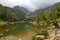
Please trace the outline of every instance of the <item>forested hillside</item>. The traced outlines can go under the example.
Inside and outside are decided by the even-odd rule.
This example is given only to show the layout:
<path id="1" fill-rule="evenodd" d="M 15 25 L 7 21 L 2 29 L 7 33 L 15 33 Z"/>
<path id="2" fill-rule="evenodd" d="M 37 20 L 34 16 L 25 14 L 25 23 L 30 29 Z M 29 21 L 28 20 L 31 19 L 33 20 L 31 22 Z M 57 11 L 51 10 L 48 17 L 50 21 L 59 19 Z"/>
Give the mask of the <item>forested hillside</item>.
<path id="1" fill-rule="evenodd" d="M 19 10 L 12 8 L 0 5 L 0 20 L 7 21 L 21 21 L 25 19 L 25 14 Z"/>

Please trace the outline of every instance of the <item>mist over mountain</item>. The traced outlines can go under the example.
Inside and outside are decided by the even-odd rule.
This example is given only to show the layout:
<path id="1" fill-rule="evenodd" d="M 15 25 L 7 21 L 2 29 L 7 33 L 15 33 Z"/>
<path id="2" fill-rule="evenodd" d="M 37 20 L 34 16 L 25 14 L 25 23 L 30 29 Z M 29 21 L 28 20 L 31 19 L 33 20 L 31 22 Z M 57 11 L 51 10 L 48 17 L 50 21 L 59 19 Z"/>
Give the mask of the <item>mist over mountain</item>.
<path id="1" fill-rule="evenodd" d="M 7 40 L 5 39 L 9 40 L 14 40 L 12 39 L 17 40 L 30 40 L 31 37 L 31 40 L 41 40 L 39 39 L 43 40 L 47 40 L 45 39 L 50 40 L 48 39 L 53 38 L 53 40 L 57 37 L 59 37 L 60 38 L 59 34 L 60 36 L 59 32 L 60 34 L 60 32 L 57 31 L 60 31 L 59 29 L 60 27 L 60 2 L 59 2 L 55 3 L 56 2 L 53 0 L 50 2 L 50 1 L 50 0 L 45 1 L 47 0 L 40 0 L 36 1 L 38 0 L 25 0 L 27 1 L 23 0 L 5 0 L 10 2 L 6 2 L 6 3 L 1 1 L 1 0 L 0 1 L 4 4 L 5 3 L 7 6 L 0 4 L 0 39 L 3 40 L 4 37 L 4 40 Z M 20 6 L 19 2 L 20 3 L 20 1 L 24 3 L 20 4 L 22 5 L 24 6 Z M 42 35 L 43 37 L 44 38 L 40 37 L 36 37 Z M 50 29 L 52 31 L 50 35 Z M 54 2 L 55 4 L 51 3 L 51 2 Z M 41 1 L 40 5 L 39 3 Z M 18 2 L 19 5 L 17 5 Z M 14 36 L 12 37 L 10 36 Z M 9 38 L 11 37 L 11 39 Z M 47 3 L 44 3 L 45 2 Z M 42 3 L 44 4 L 41 4 Z M 13 6 L 15 7 L 12 7 Z M 53 27 L 55 28 L 52 28 Z M 52 35 L 53 34 L 55 35 Z"/>
<path id="2" fill-rule="evenodd" d="M 60 0 L 24 0 L 26 1 L 22 0 L 1 0 L 3 1 L 0 0 L 0 4 L 3 4 L 1 5 L 7 6 L 12 8 L 17 5 L 20 5 L 18 6 L 23 7 L 27 9 L 32 12 L 38 10 L 40 8 L 47 8 L 45 7 L 50 6 L 58 2 L 60 2 Z"/>
<path id="3" fill-rule="evenodd" d="M 3 14 L 5 13 L 6 15 L 5 16 L 7 16 L 7 18 L 5 18 L 6 19 L 9 19 L 8 16 L 10 16 L 10 18 L 15 19 L 15 20 L 24 20 L 26 17 L 34 17 L 36 14 L 40 9 L 43 9 L 42 14 L 48 12 L 50 9 L 53 9 L 55 7 L 56 4 L 60 4 L 60 2 L 57 3 L 55 4 L 50 6 L 48 6 L 46 8 L 40 8 L 37 10 L 33 12 L 30 11 L 24 7 L 26 7 L 14 6 L 13 8 L 7 7 L 7 6 L 4 6 L 0 4 L 0 13 Z M 3 13 L 3 12 L 5 12 Z M 9 15 L 8 14 L 9 14 Z M 8 15 L 8 16 L 7 16 Z M 2 16 L 1 16 L 2 17 Z M 4 18 L 3 18 L 4 19 Z"/>

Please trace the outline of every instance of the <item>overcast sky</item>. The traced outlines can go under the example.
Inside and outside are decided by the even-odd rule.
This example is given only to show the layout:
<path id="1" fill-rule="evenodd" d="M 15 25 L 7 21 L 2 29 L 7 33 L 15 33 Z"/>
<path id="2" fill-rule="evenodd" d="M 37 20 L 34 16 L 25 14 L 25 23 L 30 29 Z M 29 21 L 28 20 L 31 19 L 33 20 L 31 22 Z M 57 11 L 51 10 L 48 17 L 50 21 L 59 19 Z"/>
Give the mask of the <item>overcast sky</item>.
<path id="1" fill-rule="evenodd" d="M 36 9 L 48 6 L 53 5 L 55 3 L 60 2 L 60 0 L 0 0 L 0 4 L 3 4 L 1 5 L 12 7 L 17 5 L 25 7 L 31 11 L 35 11 Z"/>

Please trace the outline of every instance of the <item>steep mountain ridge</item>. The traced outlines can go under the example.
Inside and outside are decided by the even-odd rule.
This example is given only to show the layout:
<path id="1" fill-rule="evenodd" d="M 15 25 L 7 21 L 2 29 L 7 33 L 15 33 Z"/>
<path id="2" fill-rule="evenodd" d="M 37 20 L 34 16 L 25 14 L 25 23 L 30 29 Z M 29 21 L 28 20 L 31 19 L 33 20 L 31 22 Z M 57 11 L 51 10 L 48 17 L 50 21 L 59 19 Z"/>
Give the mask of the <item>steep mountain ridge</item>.
<path id="1" fill-rule="evenodd" d="M 24 13 L 26 14 L 26 16 L 30 14 L 32 12 L 29 11 L 27 11 L 29 10 L 23 7 L 18 6 L 14 6 L 13 8 L 19 10 Z"/>

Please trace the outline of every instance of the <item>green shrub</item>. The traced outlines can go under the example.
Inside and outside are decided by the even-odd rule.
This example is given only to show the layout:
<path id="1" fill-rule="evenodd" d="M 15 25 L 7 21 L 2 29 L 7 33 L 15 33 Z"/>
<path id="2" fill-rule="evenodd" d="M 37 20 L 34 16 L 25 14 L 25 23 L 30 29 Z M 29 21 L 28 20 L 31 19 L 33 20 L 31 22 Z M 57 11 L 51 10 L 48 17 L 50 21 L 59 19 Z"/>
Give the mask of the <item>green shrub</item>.
<path id="1" fill-rule="evenodd" d="M 42 32 L 37 34 L 37 35 L 41 35 L 48 36 L 48 34 L 47 30 L 46 30 L 42 31 Z"/>

